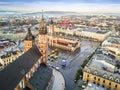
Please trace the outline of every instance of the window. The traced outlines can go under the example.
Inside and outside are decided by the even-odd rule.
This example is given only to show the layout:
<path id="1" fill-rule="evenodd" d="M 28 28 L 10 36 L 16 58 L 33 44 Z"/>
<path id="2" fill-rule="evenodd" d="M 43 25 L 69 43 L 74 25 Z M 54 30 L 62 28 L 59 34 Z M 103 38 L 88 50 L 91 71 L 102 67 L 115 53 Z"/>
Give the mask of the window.
<path id="1" fill-rule="evenodd" d="M 111 85 L 111 82 L 108 84 Z"/>
<path id="2" fill-rule="evenodd" d="M 111 75 L 109 79 L 112 80 L 113 80 L 113 77 Z"/>
<path id="3" fill-rule="evenodd" d="M 93 78 L 96 80 L 96 77 Z"/>
<path id="4" fill-rule="evenodd" d="M 87 78 L 87 83 L 89 81 Z"/>
<path id="5" fill-rule="evenodd" d="M 89 74 L 86 76 L 89 77 Z"/>
<path id="6" fill-rule="evenodd" d="M 119 79 L 118 77 L 115 81 L 119 83 Z"/>
<path id="7" fill-rule="evenodd" d="M 117 88 L 117 84 L 116 83 L 115 88 Z"/>
<path id="8" fill-rule="evenodd" d="M 100 81 L 100 78 L 98 78 L 98 81 Z"/>
<path id="9" fill-rule="evenodd" d="M 87 72 L 90 73 L 90 69 L 88 69 Z"/>
<path id="10" fill-rule="evenodd" d="M 104 88 L 104 85 L 101 86 Z"/>
<path id="11" fill-rule="evenodd" d="M 94 74 L 97 75 L 97 71 L 95 71 Z"/>
<path id="12" fill-rule="evenodd" d="M 107 78 L 107 74 L 104 74 L 103 77 L 106 78 Z"/>
<path id="13" fill-rule="evenodd" d="M 103 83 L 105 83 L 105 80 L 103 80 Z"/>

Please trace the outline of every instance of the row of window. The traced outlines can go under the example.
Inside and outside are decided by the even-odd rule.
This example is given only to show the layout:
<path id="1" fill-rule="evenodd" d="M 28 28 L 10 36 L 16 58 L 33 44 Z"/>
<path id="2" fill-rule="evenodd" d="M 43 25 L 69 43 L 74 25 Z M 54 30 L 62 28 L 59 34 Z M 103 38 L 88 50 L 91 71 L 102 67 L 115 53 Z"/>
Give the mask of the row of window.
<path id="1" fill-rule="evenodd" d="M 108 79 L 113 81 L 114 79 L 114 78 L 111 74 L 108 78 L 107 74 L 104 74 L 103 77 L 104 78 Z M 116 77 L 115 82 L 119 83 L 120 81 L 118 77 L 117 79 Z M 94 75 L 97 75 L 97 71 L 94 71 Z M 88 71 L 89 72 L 90 72 L 89 68 Z M 89 78 L 89 75 L 88 76 Z"/>
<path id="2" fill-rule="evenodd" d="M 103 80 L 103 84 L 105 84 L 106 80 Z M 118 85 L 117 84 L 115 84 L 115 88 L 117 88 Z M 96 77 L 94 77 L 94 81 L 97 79 Z M 111 82 L 109 82 L 109 86 L 111 86 Z M 100 78 L 98 78 L 98 81 L 100 81 Z M 89 75 L 87 77 L 89 77 Z M 87 81 L 89 81 L 88 79 Z M 95 83 L 95 82 L 94 82 Z"/>

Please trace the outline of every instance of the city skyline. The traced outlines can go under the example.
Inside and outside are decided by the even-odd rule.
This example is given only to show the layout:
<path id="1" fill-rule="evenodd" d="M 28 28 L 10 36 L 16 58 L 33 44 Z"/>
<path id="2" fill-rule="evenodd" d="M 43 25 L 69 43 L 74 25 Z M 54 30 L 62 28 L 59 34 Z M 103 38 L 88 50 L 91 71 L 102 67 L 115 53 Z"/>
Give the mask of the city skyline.
<path id="1" fill-rule="evenodd" d="M 0 3 L 0 10 L 3 11 L 3 10 L 8 11 L 15 11 L 30 12 L 38 12 L 42 10 L 40 9 L 44 9 L 44 11 L 68 11 L 81 12 L 96 13 L 120 13 L 120 1 L 118 0 L 86 0 L 88 1 L 80 0 L 73 0 L 75 1 L 69 0 L 64 0 L 66 1 L 62 0 L 57 1 L 55 0 L 40 0 L 42 1 L 36 0 L 31 0 L 27 1 L 21 0 L 22 1 L 12 0 L 11 1 L 5 0 L 1 0 Z"/>

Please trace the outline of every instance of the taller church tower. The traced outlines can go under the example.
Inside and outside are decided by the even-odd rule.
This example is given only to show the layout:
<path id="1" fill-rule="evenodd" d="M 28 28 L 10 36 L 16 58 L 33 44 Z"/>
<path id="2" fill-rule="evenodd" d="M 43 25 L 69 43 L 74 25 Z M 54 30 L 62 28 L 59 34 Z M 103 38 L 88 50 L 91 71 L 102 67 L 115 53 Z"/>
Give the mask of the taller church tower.
<path id="1" fill-rule="evenodd" d="M 46 64 L 47 63 L 47 59 L 48 53 L 47 55 L 48 47 L 47 34 L 47 27 L 44 21 L 43 12 L 42 13 L 42 17 L 41 18 L 39 31 L 38 38 L 38 47 L 42 54 L 42 57 L 41 62 Z"/>
<path id="2" fill-rule="evenodd" d="M 49 31 L 50 35 L 53 35 L 54 33 L 54 23 L 52 19 L 52 17 L 50 23 L 49 27 Z"/>
<path id="3" fill-rule="evenodd" d="M 50 34 L 49 40 L 49 44 L 53 46 L 53 42 L 54 30 L 54 23 L 52 19 L 52 17 L 49 25 L 49 36 Z"/>

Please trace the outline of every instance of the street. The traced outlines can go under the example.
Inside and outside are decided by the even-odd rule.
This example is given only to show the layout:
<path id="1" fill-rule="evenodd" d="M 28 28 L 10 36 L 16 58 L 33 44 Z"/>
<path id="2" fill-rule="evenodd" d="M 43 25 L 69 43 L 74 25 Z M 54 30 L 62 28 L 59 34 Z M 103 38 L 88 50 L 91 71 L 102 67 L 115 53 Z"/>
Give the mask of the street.
<path id="1" fill-rule="evenodd" d="M 59 56 L 58 54 L 59 58 L 58 59 L 52 62 L 49 61 L 48 63 L 51 65 L 56 66 L 54 67 L 59 67 L 60 71 L 63 75 L 65 80 L 66 87 L 65 90 L 74 90 L 75 85 L 74 81 L 77 70 L 79 69 L 81 65 L 88 56 L 93 53 L 98 46 L 100 44 L 97 42 L 93 42 L 86 39 L 82 39 L 82 45 L 80 50 L 76 50 L 78 51 L 76 53 L 72 53 L 67 51 L 60 51 Z M 65 59 L 67 63 L 66 67 L 63 69 L 61 65 L 61 61 L 64 59 Z"/>

